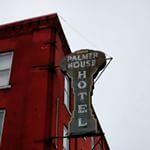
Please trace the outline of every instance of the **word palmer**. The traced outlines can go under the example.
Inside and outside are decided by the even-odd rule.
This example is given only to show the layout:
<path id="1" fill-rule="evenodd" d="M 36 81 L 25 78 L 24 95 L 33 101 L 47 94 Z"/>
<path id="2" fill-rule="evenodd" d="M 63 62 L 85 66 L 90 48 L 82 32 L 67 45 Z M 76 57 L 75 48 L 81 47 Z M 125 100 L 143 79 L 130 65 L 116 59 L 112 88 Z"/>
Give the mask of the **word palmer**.
<path id="1" fill-rule="evenodd" d="M 87 82 L 86 82 L 83 80 L 80 79 L 85 79 L 86 77 L 86 71 L 78 71 L 78 77 L 79 81 L 77 81 L 77 87 L 81 90 L 83 91 L 81 93 L 80 91 L 77 95 L 79 98 L 78 97 L 77 110 L 78 108 L 77 113 L 79 114 L 78 117 L 79 115 L 78 122 L 78 127 L 86 127 L 87 125 L 87 120 L 85 118 L 79 117 L 81 116 L 88 112 L 87 103 L 88 103 L 87 101 L 87 97 L 88 95 L 86 91 L 87 86 Z"/>
<path id="2" fill-rule="evenodd" d="M 96 58 L 98 57 L 98 53 L 96 52 L 93 52 L 89 53 L 77 55 L 71 55 L 67 57 L 67 63 L 68 61 L 67 67 L 68 69 L 83 68 L 87 67 L 91 67 L 95 66 L 96 62 Z"/>

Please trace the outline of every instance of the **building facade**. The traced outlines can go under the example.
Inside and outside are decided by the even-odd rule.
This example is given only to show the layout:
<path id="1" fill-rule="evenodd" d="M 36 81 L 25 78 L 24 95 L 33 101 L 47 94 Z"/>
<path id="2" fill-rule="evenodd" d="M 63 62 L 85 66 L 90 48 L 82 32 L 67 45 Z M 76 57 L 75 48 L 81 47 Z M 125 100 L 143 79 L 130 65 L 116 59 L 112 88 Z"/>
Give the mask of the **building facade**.
<path id="1" fill-rule="evenodd" d="M 62 73 L 60 69 L 60 63 L 62 58 L 71 52 L 58 18 L 57 14 L 48 15 L 21 21 L 0 26 L 0 150 L 51 150 L 55 149 L 62 150 L 109 150 L 109 148 L 104 135 L 70 138 L 68 136 L 68 124 L 74 107 L 73 94 L 69 78 Z M 99 130 L 102 130 L 99 123 L 98 124 Z"/>

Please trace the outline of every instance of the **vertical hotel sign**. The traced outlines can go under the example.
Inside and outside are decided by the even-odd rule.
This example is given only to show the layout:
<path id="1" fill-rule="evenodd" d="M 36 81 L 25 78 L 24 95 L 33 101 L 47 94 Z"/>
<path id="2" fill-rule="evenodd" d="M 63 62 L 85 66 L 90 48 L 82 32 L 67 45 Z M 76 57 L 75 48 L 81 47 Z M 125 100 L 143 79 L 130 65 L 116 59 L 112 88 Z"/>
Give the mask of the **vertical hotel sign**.
<path id="1" fill-rule="evenodd" d="M 74 95 L 74 108 L 71 119 L 69 123 L 69 135 L 74 135 L 72 136 L 79 135 L 83 135 L 97 133 L 97 122 L 93 115 L 91 103 L 91 99 L 94 83 L 93 81 L 96 76 L 100 70 L 102 70 L 106 64 L 106 58 L 104 53 L 99 51 L 95 51 L 87 49 L 83 49 L 78 51 L 77 51 L 68 55 L 64 57 L 61 63 L 61 70 L 67 74 L 71 79 Z"/>

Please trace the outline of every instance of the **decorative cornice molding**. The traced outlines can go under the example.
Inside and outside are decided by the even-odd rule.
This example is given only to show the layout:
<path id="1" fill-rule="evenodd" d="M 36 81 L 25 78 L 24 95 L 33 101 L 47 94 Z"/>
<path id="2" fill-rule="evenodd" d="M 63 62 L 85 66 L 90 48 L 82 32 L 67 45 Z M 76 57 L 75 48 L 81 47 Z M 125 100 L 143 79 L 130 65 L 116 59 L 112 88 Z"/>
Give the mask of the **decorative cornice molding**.
<path id="1" fill-rule="evenodd" d="M 57 14 L 55 13 L 56 14 L 51 14 L 42 16 L 29 19 L 24 20 L 11 23 L 2 25 L 0 25 L 0 39 L 10 38 L 16 36 L 23 34 L 29 33 L 34 31 L 36 30 L 40 30 L 46 28 L 50 28 L 56 30 L 56 31 L 59 35 L 62 42 L 63 48 L 64 49 L 66 54 L 70 53 L 70 48 L 67 41 L 64 33 L 60 22 Z"/>

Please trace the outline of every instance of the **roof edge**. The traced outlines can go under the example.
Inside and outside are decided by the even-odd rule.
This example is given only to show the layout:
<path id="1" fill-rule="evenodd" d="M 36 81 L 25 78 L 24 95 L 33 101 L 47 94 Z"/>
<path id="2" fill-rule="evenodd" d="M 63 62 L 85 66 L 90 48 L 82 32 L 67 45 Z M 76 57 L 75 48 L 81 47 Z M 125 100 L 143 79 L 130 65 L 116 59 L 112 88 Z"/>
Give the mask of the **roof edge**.
<path id="1" fill-rule="evenodd" d="M 42 18 L 52 19 L 53 18 L 58 18 L 58 17 L 57 13 L 51 13 L 53 14 L 49 14 L 35 17 L 29 18 L 24 19 L 12 22 L 1 24 L 0 25 L 0 30 L 11 26 L 17 26 L 21 24 L 27 24 L 25 23 L 35 22 L 41 20 L 42 20 Z"/>
<path id="2" fill-rule="evenodd" d="M 18 21 L 14 22 L 11 22 L 6 24 L 0 25 L 0 39 L 11 37 L 16 36 L 14 35 L 22 34 L 33 31 L 33 30 L 37 29 L 41 29 L 50 27 L 56 29 L 61 39 L 63 46 L 64 49 L 66 54 L 71 52 L 70 48 L 65 35 L 58 17 L 57 13 L 52 13 L 54 14 L 49 14 L 41 16 L 31 18 Z"/>

